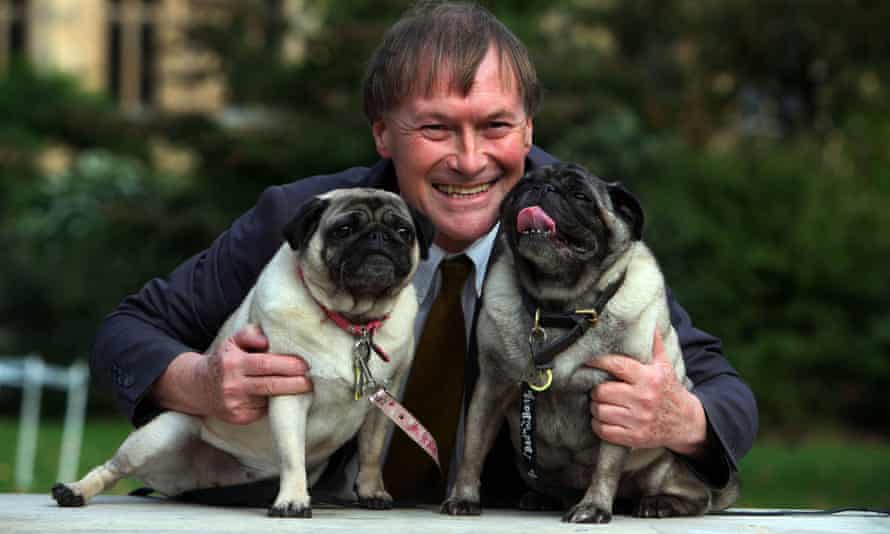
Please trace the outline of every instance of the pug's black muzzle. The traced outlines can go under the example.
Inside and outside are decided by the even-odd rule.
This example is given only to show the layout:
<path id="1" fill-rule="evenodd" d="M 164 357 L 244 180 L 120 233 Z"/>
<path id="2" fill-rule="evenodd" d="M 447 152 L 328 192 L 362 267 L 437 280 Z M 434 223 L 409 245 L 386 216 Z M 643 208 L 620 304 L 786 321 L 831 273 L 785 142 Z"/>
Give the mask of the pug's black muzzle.
<path id="1" fill-rule="evenodd" d="M 365 233 L 348 245 L 341 256 L 339 272 L 341 285 L 347 288 L 351 294 L 359 296 L 377 296 L 388 292 L 399 285 L 410 272 L 411 266 L 410 249 L 396 236 L 385 230 L 375 229 Z"/>

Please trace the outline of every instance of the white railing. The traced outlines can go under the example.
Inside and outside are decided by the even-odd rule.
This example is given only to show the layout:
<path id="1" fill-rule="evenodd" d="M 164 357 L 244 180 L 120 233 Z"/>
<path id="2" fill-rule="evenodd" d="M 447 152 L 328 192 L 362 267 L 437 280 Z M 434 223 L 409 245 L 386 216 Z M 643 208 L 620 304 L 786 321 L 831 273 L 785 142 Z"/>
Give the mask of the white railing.
<path id="1" fill-rule="evenodd" d="M 75 478 L 79 462 L 88 393 L 89 371 L 86 363 L 79 361 L 67 367 L 46 364 L 40 356 L 32 354 L 21 357 L 0 357 L 0 386 L 21 387 L 22 395 L 15 469 L 15 482 L 18 490 L 28 490 L 32 486 L 39 424 L 42 390 L 44 386 L 67 391 L 67 402 L 59 460 L 57 481 L 69 481 Z"/>

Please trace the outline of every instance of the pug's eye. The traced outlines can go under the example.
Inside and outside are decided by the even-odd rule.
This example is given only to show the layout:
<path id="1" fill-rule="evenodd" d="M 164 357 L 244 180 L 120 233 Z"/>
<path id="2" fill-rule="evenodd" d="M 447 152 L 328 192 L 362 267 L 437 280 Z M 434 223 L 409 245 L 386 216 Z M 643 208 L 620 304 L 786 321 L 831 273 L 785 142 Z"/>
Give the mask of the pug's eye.
<path id="1" fill-rule="evenodd" d="M 332 232 L 335 238 L 341 239 L 345 238 L 352 234 L 353 230 L 351 225 L 342 225 L 338 227 Z"/>
<path id="2" fill-rule="evenodd" d="M 586 202 L 590 202 L 590 198 L 584 193 L 579 191 L 574 193 L 574 197 L 579 200 Z"/>
<path id="3" fill-rule="evenodd" d="M 403 226 L 404 227 L 399 227 L 396 231 L 399 237 L 406 242 L 410 242 L 413 237 L 413 233 L 411 229 Z"/>

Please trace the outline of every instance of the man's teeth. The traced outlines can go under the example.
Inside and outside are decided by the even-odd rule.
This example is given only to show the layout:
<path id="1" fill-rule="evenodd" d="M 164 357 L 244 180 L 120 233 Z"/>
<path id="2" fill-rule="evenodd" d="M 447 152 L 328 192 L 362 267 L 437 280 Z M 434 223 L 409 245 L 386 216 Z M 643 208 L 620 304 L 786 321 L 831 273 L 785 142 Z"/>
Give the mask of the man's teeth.
<path id="1" fill-rule="evenodd" d="M 470 187 L 448 184 L 435 184 L 434 187 L 441 192 L 449 195 L 460 196 L 468 196 L 484 192 L 490 189 L 491 185 L 491 182 Z"/>

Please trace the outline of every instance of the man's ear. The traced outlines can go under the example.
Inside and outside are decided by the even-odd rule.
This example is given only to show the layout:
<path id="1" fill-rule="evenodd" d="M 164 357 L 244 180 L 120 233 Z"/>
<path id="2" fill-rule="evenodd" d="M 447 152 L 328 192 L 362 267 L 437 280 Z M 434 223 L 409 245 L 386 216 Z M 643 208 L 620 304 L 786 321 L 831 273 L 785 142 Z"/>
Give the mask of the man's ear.
<path id="1" fill-rule="evenodd" d="M 314 197 L 302 204 L 295 215 L 287 225 L 283 228 L 283 234 L 285 239 L 293 250 L 298 250 L 304 248 L 308 243 L 317 228 L 323 213 L 330 203 L 330 200 L 317 197 Z"/>
<path id="2" fill-rule="evenodd" d="M 391 158 L 391 153 L 389 146 L 387 132 L 387 127 L 383 119 L 378 119 L 373 122 L 371 127 L 376 149 L 380 157 L 386 159 Z"/>
<path id="3" fill-rule="evenodd" d="M 607 183 L 607 188 L 612 204 L 616 214 L 630 226 L 634 240 L 641 240 L 644 223 L 644 213 L 641 204 L 637 198 L 619 182 Z"/>
<path id="4" fill-rule="evenodd" d="M 428 258 L 429 254 L 429 249 L 434 239 L 436 231 L 435 227 L 431 219 L 424 214 L 409 205 L 409 210 L 411 214 L 420 251 L 420 257 L 424 260 Z"/>
<path id="5" fill-rule="evenodd" d="M 530 118 L 528 118 L 526 123 L 525 130 L 523 134 L 523 140 L 525 148 L 530 148 L 532 144 L 533 140 L 533 120 Z"/>

